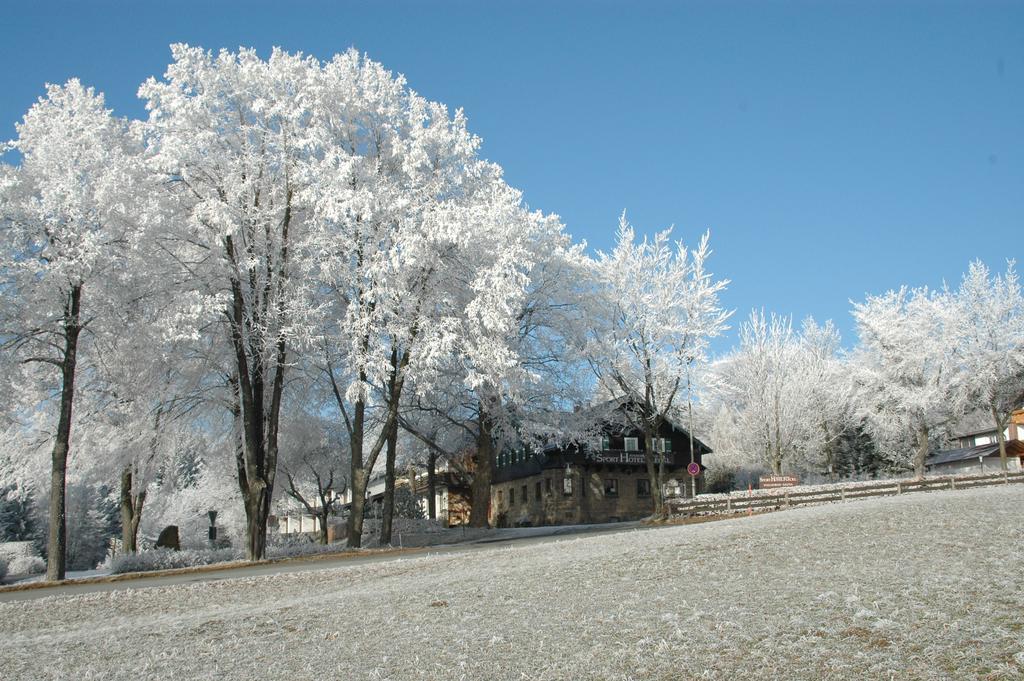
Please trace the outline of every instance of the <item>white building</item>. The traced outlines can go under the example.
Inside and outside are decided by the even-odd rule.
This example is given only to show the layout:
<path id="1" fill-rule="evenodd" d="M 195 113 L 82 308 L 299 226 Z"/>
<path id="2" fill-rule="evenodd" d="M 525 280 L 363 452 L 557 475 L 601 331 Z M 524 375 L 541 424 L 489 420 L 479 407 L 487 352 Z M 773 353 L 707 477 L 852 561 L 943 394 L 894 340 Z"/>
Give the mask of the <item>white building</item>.
<path id="1" fill-rule="evenodd" d="M 453 471 L 440 466 L 436 476 L 434 495 L 436 518 L 446 525 L 453 526 L 468 523 L 468 490 L 461 489 L 454 484 L 456 477 Z M 283 497 L 276 506 L 277 533 L 286 534 L 309 532 L 318 532 L 320 528 L 319 518 L 310 514 L 302 504 L 289 497 Z M 366 493 L 366 513 L 371 516 L 379 513 L 383 503 L 385 480 L 383 475 L 377 475 L 368 482 Z M 424 517 L 429 517 L 427 474 L 422 471 L 412 471 L 415 492 Z M 346 517 L 352 500 L 351 488 L 347 488 L 336 496 L 335 511 L 339 523 Z M 396 487 L 409 487 L 409 473 L 396 479 Z"/>
<path id="2" fill-rule="evenodd" d="M 997 434 L 994 424 L 986 427 L 984 413 L 966 421 L 954 439 L 960 447 L 936 452 L 926 460 L 925 465 L 929 473 L 942 474 L 993 473 L 1002 471 Z M 1008 470 L 1012 472 L 1024 470 L 1024 410 L 1016 410 L 1011 415 L 1010 422 L 1003 434 L 1006 443 Z"/>
<path id="3" fill-rule="evenodd" d="M 998 444 L 992 443 L 971 447 L 939 451 L 926 460 L 925 465 L 929 473 L 940 474 L 965 474 L 996 473 L 1002 471 L 999 448 Z M 1024 443 L 1019 440 L 1011 440 L 1006 443 L 1008 472 L 1018 472 L 1024 470 Z"/>

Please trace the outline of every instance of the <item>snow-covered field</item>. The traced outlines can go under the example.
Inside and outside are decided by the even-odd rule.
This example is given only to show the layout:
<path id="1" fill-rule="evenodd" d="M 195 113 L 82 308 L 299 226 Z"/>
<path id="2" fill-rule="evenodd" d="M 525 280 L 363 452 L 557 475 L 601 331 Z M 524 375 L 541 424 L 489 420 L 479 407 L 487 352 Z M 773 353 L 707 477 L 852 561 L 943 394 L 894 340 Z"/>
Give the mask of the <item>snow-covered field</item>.
<path id="1" fill-rule="evenodd" d="M 129 590 L 0 604 L 0 676 L 5 679 L 691 679 L 998 679 L 1024 676 L 1024 522 L 1024 485 L 906 495 L 693 525 L 387 562 L 379 564 L 157 589 Z"/>

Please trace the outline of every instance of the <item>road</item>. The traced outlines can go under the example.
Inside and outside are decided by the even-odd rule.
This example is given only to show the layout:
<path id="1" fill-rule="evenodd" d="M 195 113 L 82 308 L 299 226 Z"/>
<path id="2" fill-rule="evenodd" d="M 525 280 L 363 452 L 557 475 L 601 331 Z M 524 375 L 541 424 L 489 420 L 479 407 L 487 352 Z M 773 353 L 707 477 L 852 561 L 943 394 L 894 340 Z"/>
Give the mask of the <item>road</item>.
<path id="1" fill-rule="evenodd" d="M 615 533 L 654 528 L 635 522 L 500 529 L 492 535 L 469 542 L 386 552 L 340 555 L 328 558 L 314 557 L 290 559 L 276 562 L 242 566 L 213 571 L 147 576 L 112 582 L 101 581 L 103 577 L 50 587 L 15 591 L 0 591 L 0 602 L 26 601 L 53 596 L 63 596 L 120 590 L 159 587 L 259 576 L 327 569 L 356 565 L 389 562 L 427 555 L 440 555 L 472 552 L 484 548 L 545 543 L 580 534 Z"/>

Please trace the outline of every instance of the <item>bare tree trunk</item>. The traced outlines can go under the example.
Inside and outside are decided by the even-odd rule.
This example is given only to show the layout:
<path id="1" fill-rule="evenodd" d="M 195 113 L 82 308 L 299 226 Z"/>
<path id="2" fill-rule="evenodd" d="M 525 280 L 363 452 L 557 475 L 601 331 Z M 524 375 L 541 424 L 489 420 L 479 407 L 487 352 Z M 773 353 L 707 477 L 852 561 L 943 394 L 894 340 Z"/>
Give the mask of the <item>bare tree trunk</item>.
<path id="1" fill-rule="evenodd" d="M 352 497 L 348 522 L 348 547 L 359 548 L 361 544 L 366 488 L 376 460 L 392 432 L 397 433 L 399 404 L 405 379 L 403 373 L 409 362 L 410 354 L 408 348 L 399 356 L 396 349 L 392 357 L 392 371 L 388 381 L 387 413 L 380 433 L 364 460 L 365 412 L 365 399 L 356 400 L 351 421 L 344 400 L 329 363 L 327 369 L 336 403 L 345 420 L 345 424 L 349 434 L 351 459 L 350 478 Z M 359 376 L 360 382 L 365 384 L 368 377 L 362 371 Z M 369 342 L 364 340 L 364 347 Z"/>
<path id="2" fill-rule="evenodd" d="M 70 441 L 78 340 L 81 329 L 80 312 L 82 285 L 77 283 L 71 290 L 64 311 L 63 333 L 65 342 L 61 366 L 62 379 L 60 407 L 54 445 L 51 455 L 51 480 L 49 506 L 49 521 L 46 580 L 51 581 L 64 580 L 66 572 L 66 554 L 67 548 L 66 525 L 66 481 L 67 459 L 70 447 Z"/>
<path id="3" fill-rule="evenodd" d="M 385 459 L 385 488 L 384 492 L 380 541 L 381 545 L 391 545 L 394 511 L 396 474 L 395 469 L 397 450 L 397 444 L 398 426 L 396 421 L 392 426 L 387 436 Z"/>
<path id="4" fill-rule="evenodd" d="M 138 549 L 137 542 L 138 530 L 147 493 L 143 489 L 137 493 L 134 490 L 133 464 L 127 464 L 123 470 L 121 478 L 120 507 L 122 530 L 122 552 L 127 553 L 136 553 Z"/>
<path id="5" fill-rule="evenodd" d="M 914 466 L 915 476 L 918 480 L 924 477 L 925 469 L 925 462 L 929 453 L 929 430 L 926 424 L 920 424 L 917 435 L 918 445 L 914 460 Z"/>
<path id="6" fill-rule="evenodd" d="M 664 483 L 658 469 L 655 460 L 654 452 L 653 435 L 648 428 L 644 428 L 644 437 L 645 449 L 644 454 L 645 462 L 648 474 L 651 481 L 651 495 L 653 507 L 653 516 L 660 519 L 665 517 L 665 513 L 664 492 L 663 487 Z"/>
<path id="7" fill-rule="evenodd" d="M 471 504 L 469 526 L 476 528 L 485 528 L 489 526 L 490 486 L 492 478 L 494 450 L 490 422 L 484 411 L 484 407 L 481 403 L 480 410 L 476 452 L 473 458 L 475 466 L 471 486 Z"/>
<path id="8" fill-rule="evenodd" d="M 382 427 L 382 431 L 365 459 L 363 454 L 365 410 L 365 403 L 359 400 L 355 403 L 354 416 L 349 428 L 351 457 L 350 480 L 352 499 L 347 525 L 348 533 L 348 546 L 354 548 L 360 547 L 363 527 L 363 513 L 365 506 L 365 499 L 368 482 L 375 463 L 387 440 L 386 434 L 391 432 L 397 422 L 397 403 L 401 388 L 401 379 L 399 379 L 394 390 L 395 397 L 389 407 L 388 414 Z"/>
<path id="9" fill-rule="evenodd" d="M 351 492 L 351 500 L 347 526 L 347 545 L 352 548 L 360 548 L 361 544 L 366 488 L 369 475 L 363 466 L 363 445 L 365 414 L 365 402 L 357 400 L 354 406 L 354 413 L 351 425 L 350 438 L 351 463 L 350 468 Z"/>
<path id="10" fill-rule="evenodd" d="M 428 492 L 428 515 L 431 520 L 436 519 L 437 515 L 436 500 L 436 466 L 437 454 L 431 450 L 428 454 L 427 482 Z"/>
<path id="11" fill-rule="evenodd" d="M 246 522 L 246 551 L 247 559 L 251 561 L 260 560 L 265 557 L 266 541 L 267 519 L 270 507 L 270 490 L 265 487 L 250 490 L 245 500 Z"/>
<path id="12" fill-rule="evenodd" d="M 269 296 L 272 285 L 270 278 L 261 289 L 254 287 L 252 267 L 246 284 L 250 295 L 245 295 L 241 278 L 236 275 L 230 279 L 231 301 L 225 312 L 228 322 L 230 341 L 234 351 L 233 404 L 232 409 L 239 435 L 236 454 L 239 489 L 243 498 L 246 515 L 246 543 L 248 560 L 261 560 L 265 554 L 267 524 L 277 467 L 279 422 L 287 357 L 285 336 L 279 335 L 274 344 L 274 353 L 268 362 L 263 346 L 265 317 L 274 314 L 279 322 L 285 318 L 282 290 L 285 279 L 284 267 L 287 261 L 288 217 L 290 212 L 287 208 L 282 228 L 281 262 L 275 275 L 279 298 L 276 311 L 269 307 Z M 225 251 L 230 262 L 238 269 L 240 260 L 236 255 L 232 236 L 227 236 L 224 241 Z M 250 298 L 264 300 L 262 308 Z"/>
<path id="13" fill-rule="evenodd" d="M 240 420 L 241 432 L 237 443 L 236 460 L 239 488 L 242 495 L 246 516 L 246 556 L 248 560 L 261 560 L 265 554 L 267 526 L 277 464 L 277 431 L 284 367 L 278 365 L 273 388 L 273 400 L 276 404 L 269 414 L 263 414 L 262 381 L 251 381 L 246 378 L 241 379 L 236 394 L 239 399 L 234 410 L 236 418 Z"/>
<path id="14" fill-rule="evenodd" d="M 122 535 L 122 553 L 136 553 L 136 545 L 135 534 L 133 530 L 134 506 L 132 499 L 132 490 L 133 480 L 132 467 L 130 463 L 123 468 L 121 476 L 120 499 L 120 508 Z"/>
<path id="15" fill-rule="evenodd" d="M 1000 458 L 1001 467 L 1003 471 L 1008 471 L 1008 462 L 1004 432 L 1006 426 L 1010 415 L 1003 418 L 995 405 L 990 405 L 991 411 L 996 427 Z"/>
<path id="16" fill-rule="evenodd" d="M 328 531 L 329 509 L 321 505 L 321 510 L 319 516 L 319 527 L 318 540 L 321 545 L 328 545 Z"/>
<path id="17" fill-rule="evenodd" d="M 133 462 L 126 465 L 122 472 L 120 502 L 122 533 L 122 552 L 127 553 L 136 553 L 138 549 L 138 531 L 146 498 L 146 491 L 144 487 L 136 492 L 135 487 L 139 482 L 136 475 L 137 464 Z M 154 418 L 154 433 L 149 444 L 149 457 L 147 463 L 153 461 L 157 453 L 159 442 L 159 433 L 163 410 L 162 404 L 156 411 Z"/>

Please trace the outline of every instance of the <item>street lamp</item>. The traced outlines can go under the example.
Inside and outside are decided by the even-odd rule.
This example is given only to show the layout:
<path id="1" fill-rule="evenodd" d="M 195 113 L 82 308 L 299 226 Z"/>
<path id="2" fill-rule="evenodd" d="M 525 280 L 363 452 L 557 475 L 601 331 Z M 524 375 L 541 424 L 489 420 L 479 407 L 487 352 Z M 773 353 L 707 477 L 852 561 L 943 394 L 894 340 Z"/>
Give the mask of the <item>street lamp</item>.
<path id="1" fill-rule="evenodd" d="M 214 510 L 209 510 L 208 513 L 210 524 L 208 531 L 208 536 L 211 546 L 213 545 L 217 537 L 217 529 L 215 523 L 218 511 Z"/>

